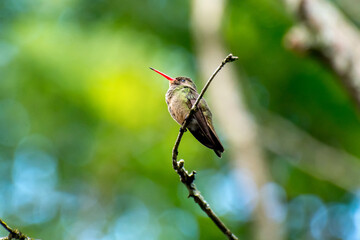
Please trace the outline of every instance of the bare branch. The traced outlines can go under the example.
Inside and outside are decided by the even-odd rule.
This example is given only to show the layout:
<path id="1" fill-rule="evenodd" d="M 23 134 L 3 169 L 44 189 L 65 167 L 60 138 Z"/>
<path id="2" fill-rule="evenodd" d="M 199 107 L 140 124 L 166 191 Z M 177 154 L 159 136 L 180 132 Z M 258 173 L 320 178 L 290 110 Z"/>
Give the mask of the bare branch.
<path id="1" fill-rule="evenodd" d="M 0 223 L 9 233 L 10 234 L 6 237 L 4 237 L 0 238 L 0 240 L 9 240 L 13 239 L 26 240 L 33 240 L 22 233 L 17 229 L 13 229 L 8 226 L 2 219 L 0 219 Z"/>
<path id="2" fill-rule="evenodd" d="M 189 122 L 189 120 L 195 112 L 198 104 L 205 93 L 211 82 L 219 71 L 224 67 L 226 63 L 234 61 L 238 59 L 235 55 L 229 54 L 211 76 L 203 88 L 199 96 L 196 101 L 193 105 L 188 115 L 180 128 L 179 133 L 174 145 L 172 153 L 172 159 L 173 167 L 180 177 L 181 182 L 186 186 L 189 192 L 189 197 L 192 197 L 194 200 L 216 225 L 229 239 L 234 240 L 238 239 L 225 225 L 216 215 L 199 191 L 193 182 L 194 182 L 196 172 L 194 171 L 189 174 L 184 167 L 184 160 L 177 161 L 178 153 L 178 148 L 180 144 L 183 135 Z"/>
<path id="3" fill-rule="evenodd" d="M 13 231 L 4 221 L 0 219 L 0 224 L 10 233 L 14 232 Z"/>
<path id="4" fill-rule="evenodd" d="M 298 18 L 299 24 L 295 26 L 289 31 L 285 37 L 285 43 L 288 48 L 298 52 L 308 52 L 315 56 L 328 66 L 338 76 L 349 92 L 360 109 L 360 68 L 358 67 L 360 63 L 360 35 L 358 30 L 330 1 L 324 0 L 283 0 L 288 9 Z"/>

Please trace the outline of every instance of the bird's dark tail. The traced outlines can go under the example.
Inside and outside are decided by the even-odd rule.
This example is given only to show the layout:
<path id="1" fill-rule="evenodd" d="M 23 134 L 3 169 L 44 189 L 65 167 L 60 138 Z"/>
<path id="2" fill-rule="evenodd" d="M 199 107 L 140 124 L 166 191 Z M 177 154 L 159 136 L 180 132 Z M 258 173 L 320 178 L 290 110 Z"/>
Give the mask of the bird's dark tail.
<path id="1" fill-rule="evenodd" d="M 224 151 L 224 149 L 218 137 L 215 132 L 211 131 L 210 132 L 210 133 L 212 137 L 212 142 L 214 143 L 214 147 L 212 148 L 218 157 L 221 158 L 221 156 Z"/>
<path id="2" fill-rule="evenodd" d="M 221 156 L 223 152 L 224 151 L 216 150 L 214 148 L 214 151 L 219 158 L 223 157 Z"/>
<path id="3" fill-rule="evenodd" d="M 189 130 L 196 139 L 205 146 L 211 149 L 213 149 L 217 156 L 221 158 L 221 156 L 224 151 L 224 149 L 217 135 L 212 130 L 212 128 L 209 132 L 209 135 L 206 136 L 200 129 L 195 130 L 189 129 Z"/>

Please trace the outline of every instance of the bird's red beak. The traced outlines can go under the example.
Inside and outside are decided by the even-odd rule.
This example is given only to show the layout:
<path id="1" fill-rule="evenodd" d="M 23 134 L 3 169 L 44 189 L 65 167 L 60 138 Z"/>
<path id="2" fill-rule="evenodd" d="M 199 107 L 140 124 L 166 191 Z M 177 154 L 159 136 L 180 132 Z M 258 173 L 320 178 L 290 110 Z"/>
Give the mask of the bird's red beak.
<path id="1" fill-rule="evenodd" d="M 175 79 L 170 77 L 167 75 L 155 69 L 150 67 L 150 69 L 156 72 L 164 77 L 170 81 L 174 81 Z"/>

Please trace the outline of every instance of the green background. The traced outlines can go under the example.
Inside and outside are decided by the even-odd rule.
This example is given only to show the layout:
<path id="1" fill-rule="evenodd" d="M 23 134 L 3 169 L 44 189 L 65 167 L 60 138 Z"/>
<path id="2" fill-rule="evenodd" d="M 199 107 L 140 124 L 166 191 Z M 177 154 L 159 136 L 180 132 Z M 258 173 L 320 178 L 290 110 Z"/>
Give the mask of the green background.
<path id="1" fill-rule="evenodd" d="M 221 233 L 191 199 L 187 199 L 187 192 L 171 166 L 171 152 L 179 127 L 169 116 L 164 98 L 168 85 L 167 81 L 148 69 L 152 66 L 172 76 L 185 75 L 196 79 L 199 69 L 196 63 L 194 39 L 191 33 L 190 1 L 150 0 L 146 1 L 82 0 L 51 1 L 1 0 L 0 5 L 0 217 L 11 226 L 19 228 L 29 236 L 40 239 L 224 239 Z M 248 107 L 256 119 L 261 119 L 261 109 L 266 109 L 287 119 L 322 142 L 360 157 L 360 135 L 359 112 L 343 86 L 328 68 L 309 56 L 298 56 L 283 48 L 283 36 L 294 23 L 280 1 L 258 0 L 227 1 L 222 28 L 224 43 L 240 61 L 225 66 L 246 74 L 247 78 L 242 81 Z M 267 186 L 275 190 L 285 201 L 275 209 L 275 220 L 283 223 L 286 239 L 345 239 L 354 240 L 360 238 L 360 199 L 357 193 L 347 191 L 295 167 L 281 157 L 268 153 L 267 158 L 274 181 Z M 220 160 L 211 151 L 198 144 L 190 134 L 186 133 L 180 147 L 180 157 L 186 159 L 186 168 L 198 171 L 196 184 L 217 213 L 241 239 L 252 239 L 254 227 L 252 215 L 257 194 L 244 174 L 241 187 L 235 184 L 235 174 L 227 156 Z M 218 125 L 220 137 L 226 141 L 226 136 Z M 6 230 L 0 229 L 1 236 L 7 236 Z M 199 89 L 203 84 L 195 79 Z"/>

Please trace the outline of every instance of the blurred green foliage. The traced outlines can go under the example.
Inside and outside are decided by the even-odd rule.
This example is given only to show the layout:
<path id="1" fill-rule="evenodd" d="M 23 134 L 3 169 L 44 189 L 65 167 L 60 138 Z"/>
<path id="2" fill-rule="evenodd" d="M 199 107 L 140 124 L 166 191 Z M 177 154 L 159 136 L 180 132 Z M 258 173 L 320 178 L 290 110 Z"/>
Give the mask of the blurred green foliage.
<path id="1" fill-rule="evenodd" d="M 168 83 L 152 73 L 147 67 L 155 67 L 173 76 L 185 75 L 195 77 L 197 69 L 190 27 L 190 1 L 151 0 L 147 1 L 82 0 L 48 1 L 2 0 L 0 4 L 0 216 L 32 237 L 46 239 L 223 239 L 222 235 L 192 201 L 186 198 L 186 191 L 171 168 L 171 150 L 179 128 L 168 115 L 164 97 Z M 247 80 L 243 82 L 250 110 L 259 119 L 264 108 L 284 116 L 322 141 L 360 157 L 358 145 L 360 138 L 359 116 L 347 93 L 329 71 L 322 65 L 308 57 L 296 56 L 283 48 L 282 39 L 292 22 L 279 2 L 264 0 L 230 0 L 228 4 L 223 25 L 224 38 L 231 52 L 239 56 L 241 64 L 231 66 L 246 74 Z M 281 193 L 285 202 L 278 214 L 280 221 L 286 221 L 288 239 L 323 239 L 324 235 L 313 231 L 322 210 L 328 208 L 326 214 L 329 224 L 338 224 L 332 217 L 339 213 L 350 218 L 360 215 L 358 198 L 342 189 L 299 170 L 279 157 L 268 154 L 274 181 L 269 187 Z M 181 158 L 186 159 L 187 168 L 198 170 L 197 184 L 210 203 L 235 233 L 245 239 L 251 237 L 252 213 L 256 196 L 246 175 L 241 190 L 234 185 L 235 177 L 226 159 L 218 160 L 214 154 L 200 145 L 192 136 L 186 134 L 180 148 Z M 326 239 L 356 239 L 340 230 L 328 234 Z M 347 233 L 360 234 L 358 217 L 356 221 L 343 219 L 350 228 Z M 7 234 L 1 229 L 1 236 Z M 219 130 L 221 138 L 226 139 Z"/>

